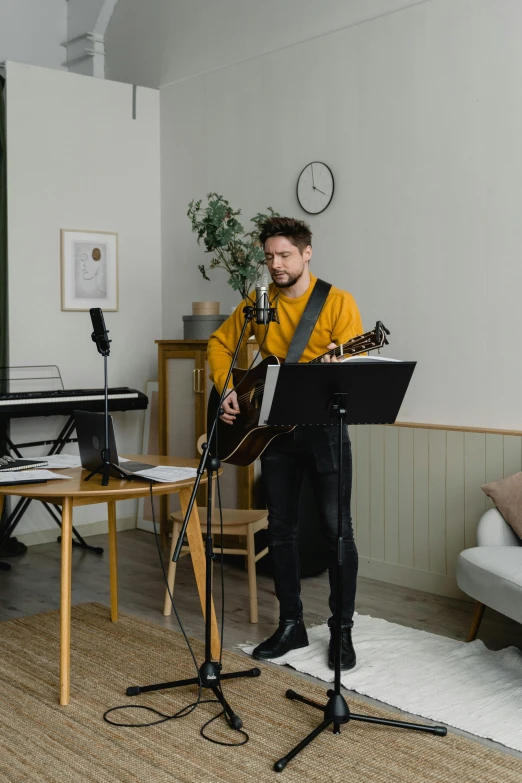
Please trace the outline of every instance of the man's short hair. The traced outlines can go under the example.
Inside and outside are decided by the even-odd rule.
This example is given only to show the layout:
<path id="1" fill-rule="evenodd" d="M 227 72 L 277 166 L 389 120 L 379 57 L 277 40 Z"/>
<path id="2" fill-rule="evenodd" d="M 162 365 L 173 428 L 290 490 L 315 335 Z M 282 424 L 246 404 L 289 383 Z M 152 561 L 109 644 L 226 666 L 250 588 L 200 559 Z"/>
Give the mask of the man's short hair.
<path id="1" fill-rule="evenodd" d="M 261 226 L 260 236 L 260 241 L 263 247 L 268 239 L 275 236 L 284 236 L 298 248 L 301 254 L 306 248 L 312 244 L 312 233 L 309 226 L 305 222 L 293 218 L 273 216 L 267 219 Z"/>

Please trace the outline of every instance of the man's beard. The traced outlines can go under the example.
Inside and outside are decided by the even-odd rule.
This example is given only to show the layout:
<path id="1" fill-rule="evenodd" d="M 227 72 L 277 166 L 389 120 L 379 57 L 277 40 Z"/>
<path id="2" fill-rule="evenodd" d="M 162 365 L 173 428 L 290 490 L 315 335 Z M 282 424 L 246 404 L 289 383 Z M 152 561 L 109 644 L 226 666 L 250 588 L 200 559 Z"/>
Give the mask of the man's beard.
<path id="1" fill-rule="evenodd" d="M 302 276 L 303 272 L 302 272 L 298 275 L 293 277 L 289 277 L 288 281 L 284 282 L 278 282 L 277 279 L 273 279 L 274 284 L 279 288 L 285 288 L 293 286 L 300 278 Z"/>

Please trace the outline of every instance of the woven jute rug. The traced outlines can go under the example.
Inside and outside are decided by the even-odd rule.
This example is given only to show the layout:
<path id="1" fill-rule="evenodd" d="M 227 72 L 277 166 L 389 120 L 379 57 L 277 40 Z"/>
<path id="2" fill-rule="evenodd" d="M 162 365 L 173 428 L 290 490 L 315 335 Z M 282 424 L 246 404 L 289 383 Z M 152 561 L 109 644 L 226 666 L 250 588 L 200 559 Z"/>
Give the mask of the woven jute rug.
<path id="1" fill-rule="evenodd" d="M 343 727 L 339 737 L 325 731 L 279 775 L 273 771 L 273 762 L 285 754 L 323 719 L 321 712 L 283 697 L 289 686 L 324 703 L 325 689 L 274 667 L 263 666 L 261 678 L 224 681 L 225 694 L 251 736 L 248 745 L 232 748 L 210 744 L 199 735 L 200 726 L 219 709 L 217 704 L 201 705 L 187 717 L 148 728 L 116 728 L 102 721 L 104 710 L 120 704 L 140 703 L 172 714 L 194 699 L 197 690 L 190 687 L 146 694 L 130 699 L 124 695 L 128 685 L 169 681 L 194 676 L 194 666 L 180 634 L 124 614 L 116 625 L 110 622 L 108 608 L 94 603 L 72 608 L 72 682 L 70 706 L 60 707 L 57 701 L 59 646 L 59 614 L 55 612 L 0 623 L 0 781 L 66 783 L 159 783 L 177 781 L 185 783 L 249 783 L 282 780 L 292 783 L 341 783 L 519 783 L 522 778 L 522 761 L 452 734 L 444 738 L 356 722 Z M 224 671 L 244 670 L 252 664 L 246 656 L 224 653 Z M 363 704 L 348 694 L 347 698 L 352 711 L 392 718 L 397 715 Z M 210 726 L 208 731 L 217 739 L 235 741 L 238 737 L 221 719 Z M 130 722 L 151 720 L 150 712 L 131 710 L 124 715 Z M 203 654 L 202 643 L 193 642 L 199 662 Z"/>

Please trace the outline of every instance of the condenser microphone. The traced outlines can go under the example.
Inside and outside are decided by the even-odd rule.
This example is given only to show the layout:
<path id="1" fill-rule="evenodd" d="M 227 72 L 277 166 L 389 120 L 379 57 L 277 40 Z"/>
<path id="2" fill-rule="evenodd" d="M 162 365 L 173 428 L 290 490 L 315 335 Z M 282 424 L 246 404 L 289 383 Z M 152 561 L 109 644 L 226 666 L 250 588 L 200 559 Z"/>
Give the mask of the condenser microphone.
<path id="1" fill-rule="evenodd" d="M 256 284 L 256 295 L 255 320 L 257 324 L 268 324 L 272 322 L 278 322 L 277 312 L 276 308 L 270 305 L 268 283 L 268 276 L 265 271 Z"/>
<path id="2" fill-rule="evenodd" d="M 255 319 L 257 324 L 267 324 L 270 320 L 270 306 L 268 294 L 268 282 L 266 273 L 264 273 L 256 286 L 256 314 Z"/>

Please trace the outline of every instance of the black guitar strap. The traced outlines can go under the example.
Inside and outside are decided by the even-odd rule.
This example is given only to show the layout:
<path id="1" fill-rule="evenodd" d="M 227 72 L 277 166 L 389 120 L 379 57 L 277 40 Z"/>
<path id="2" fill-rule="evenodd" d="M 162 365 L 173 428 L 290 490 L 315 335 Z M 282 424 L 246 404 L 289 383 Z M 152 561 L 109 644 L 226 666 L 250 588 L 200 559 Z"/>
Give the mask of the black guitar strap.
<path id="1" fill-rule="evenodd" d="M 307 345 L 314 328 L 316 324 L 332 285 L 318 278 L 292 339 L 285 362 L 288 363 L 297 363 L 301 357 Z"/>

